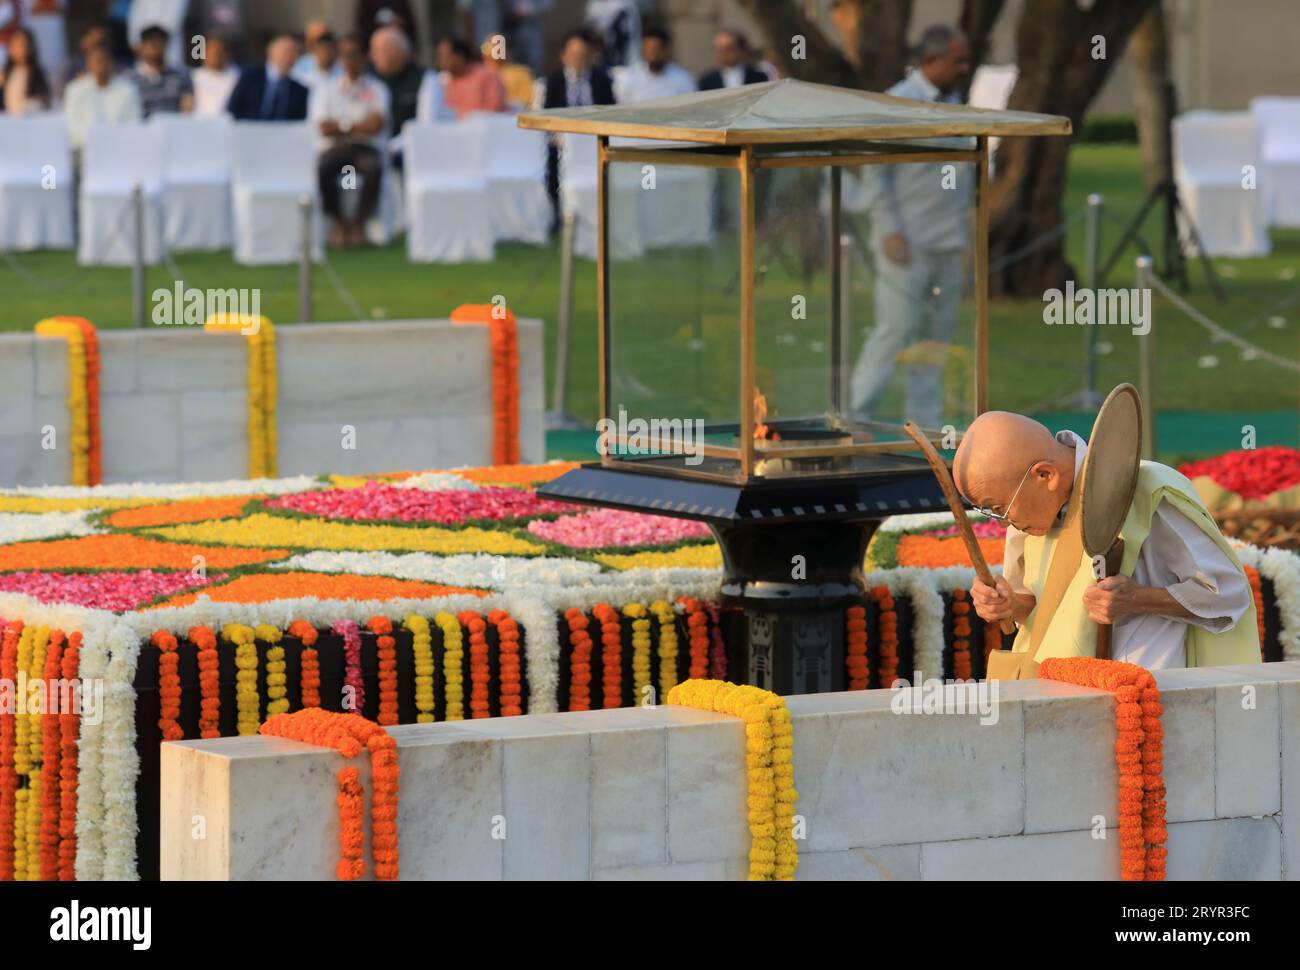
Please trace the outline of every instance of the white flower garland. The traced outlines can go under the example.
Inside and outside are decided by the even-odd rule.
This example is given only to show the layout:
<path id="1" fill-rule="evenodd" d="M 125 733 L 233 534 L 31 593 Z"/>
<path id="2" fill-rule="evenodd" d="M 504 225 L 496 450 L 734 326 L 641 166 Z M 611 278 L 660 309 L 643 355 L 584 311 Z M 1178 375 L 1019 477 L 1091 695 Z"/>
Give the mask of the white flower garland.
<path id="1" fill-rule="evenodd" d="M 1279 636 L 1284 661 L 1300 660 L 1300 554 L 1276 548 L 1261 548 L 1236 540 L 1229 540 L 1242 564 L 1257 569 L 1261 575 L 1272 582 L 1281 625 Z"/>
<path id="2" fill-rule="evenodd" d="M 92 512 L 88 510 L 36 513 L 0 513 L 0 545 L 26 541 L 68 537 L 78 537 L 93 534 L 99 531 L 95 526 L 87 521 Z"/>
<path id="3" fill-rule="evenodd" d="M 468 491 L 476 491 L 481 489 L 479 485 L 453 472 L 441 472 L 429 471 L 392 483 L 398 488 L 431 491 L 463 490 Z"/>
<path id="4" fill-rule="evenodd" d="M 248 494 L 278 495 L 326 487 L 319 479 L 306 475 L 276 479 L 241 479 L 188 483 L 119 483 L 90 486 L 25 486 L 0 489 L 0 496 L 14 496 L 81 500 L 147 498 L 165 500 L 243 495 Z"/>

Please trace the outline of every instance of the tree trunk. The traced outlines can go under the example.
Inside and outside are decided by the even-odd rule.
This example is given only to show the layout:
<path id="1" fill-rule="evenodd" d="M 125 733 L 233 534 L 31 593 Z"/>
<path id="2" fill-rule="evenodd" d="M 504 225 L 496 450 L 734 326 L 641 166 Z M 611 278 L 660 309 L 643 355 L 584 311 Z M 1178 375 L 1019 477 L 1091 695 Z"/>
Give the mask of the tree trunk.
<path id="1" fill-rule="evenodd" d="M 873 91 L 884 91 L 903 78 L 910 55 L 907 43 L 907 32 L 912 14 L 913 0 L 859 0 L 860 8 L 858 19 L 858 70 L 861 80 L 859 85 Z"/>
<path id="2" fill-rule="evenodd" d="M 1131 43 L 1136 75 L 1134 98 L 1145 185 L 1148 191 L 1172 177 L 1171 122 L 1176 107 L 1173 103 L 1166 21 L 1162 4 L 1157 1 L 1135 30 Z"/>
<path id="3" fill-rule="evenodd" d="M 776 61 L 785 75 L 806 81 L 853 88 L 862 87 L 861 79 L 856 69 L 815 23 L 806 16 L 801 4 L 792 0 L 742 0 L 742 4 L 767 38 Z M 805 40 L 804 59 L 793 58 L 793 39 L 801 35 Z"/>
<path id="4" fill-rule="evenodd" d="M 1004 0 L 964 0 L 959 23 L 961 29 L 967 36 L 970 48 L 971 73 L 962 84 L 962 96 L 964 101 L 968 98 L 971 83 L 975 72 L 984 62 L 988 55 L 989 47 L 989 37 L 1003 9 Z"/>
<path id="5" fill-rule="evenodd" d="M 1087 109 L 1122 54 L 1128 38 L 1156 0 L 1097 0 L 1089 10 L 1082 11 L 1075 0 L 1036 0 L 1025 5 L 1017 30 L 1018 78 L 1009 98 L 1008 109 L 1058 114 L 1068 117 L 1077 130 Z M 1037 242 L 1060 225 L 1070 141 L 1069 137 L 1005 137 L 1000 144 L 998 169 L 990 189 L 990 265 Z M 990 294 L 1038 298 L 1045 290 L 1060 286 L 1072 274 L 1064 256 L 1064 239 L 1057 236 L 990 275 Z M 1104 57 L 1094 57 L 1100 37 L 1105 42 Z"/>

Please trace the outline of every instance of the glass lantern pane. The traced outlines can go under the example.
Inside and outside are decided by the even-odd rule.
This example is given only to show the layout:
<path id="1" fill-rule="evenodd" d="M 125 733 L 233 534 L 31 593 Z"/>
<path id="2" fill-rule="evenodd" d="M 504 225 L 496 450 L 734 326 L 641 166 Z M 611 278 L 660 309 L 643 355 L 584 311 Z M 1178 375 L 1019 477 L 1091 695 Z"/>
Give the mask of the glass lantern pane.
<path id="1" fill-rule="evenodd" d="M 659 429 L 661 434 L 648 440 L 649 448 L 625 447 L 614 455 L 620 459 L 649 461 L 688 471 L 732 474 L 738 462 L 704 458 L 699 451 L 701 430 L 708 444 L 735 448 L 739 414 L 740 254 L 739 236 L 740 188 L 739 171 L 662 163 L 610 162 L 608 221 L 610 255 L 607 277 L 609 305 L 609 418 L 620 430 Z M 686 451 L 675 459 L 660 459 L 665 453 Z M 680 429 L 685 438 L 665 441 Z"/>

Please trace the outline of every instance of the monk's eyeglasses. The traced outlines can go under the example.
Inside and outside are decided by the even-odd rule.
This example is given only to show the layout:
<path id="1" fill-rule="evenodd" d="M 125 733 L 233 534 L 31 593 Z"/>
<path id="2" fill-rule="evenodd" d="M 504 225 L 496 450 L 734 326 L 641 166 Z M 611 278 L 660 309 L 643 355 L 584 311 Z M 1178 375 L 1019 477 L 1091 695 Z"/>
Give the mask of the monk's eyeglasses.
<path id="1" fill-rule="evenodd" d="M 992 508 L 984 508 L 977 506 L 972 506 L 973 510 L 992 519 L 1005 522 L 1009 520 L 1010 511 L 1031 470 L 1038 462 L 1037 460 L 1027 468 L 1010 500 L 1003 511 L 996 511 Z"/>

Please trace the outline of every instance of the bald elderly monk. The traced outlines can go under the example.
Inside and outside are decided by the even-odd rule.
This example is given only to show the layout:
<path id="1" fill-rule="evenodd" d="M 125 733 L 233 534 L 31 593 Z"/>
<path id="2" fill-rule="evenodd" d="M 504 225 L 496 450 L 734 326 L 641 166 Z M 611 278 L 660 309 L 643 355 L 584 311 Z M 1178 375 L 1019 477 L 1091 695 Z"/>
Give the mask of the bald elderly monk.
<path id="1" fill-rule="evenodd" d="M 1095 582 L 1089 556 L 1081 554 L 1077 570 L 1041 641 L 1036 658 L 1095 655 L 1097 623 L 1113 623 L 1112 658 L 1141 665 L 1149 669 L 1253 663 L 1261 661 L 1255 605 L 1244 569 L 1186 477 L 1165 465 L 1142 461 L 1135 496 L 1121 531 L 1125 546 L 1119 574 Z M 970 591 L 977 615 L 988 621 L 1012 620 L 1020 626 L 1013 650 L 1028 651 L 1036 603 L 1045 583 L 1052 554 L 1082 469 L 1088 443 L 1070 430 L 1053 435 L 1042 424 L 1020 414 L 994 411 L 981 414 L 967 430 L 954 459 L 954 482 L 972 506 L 1007 526 L 1003 572 L 993 588 L 977 580 Z"/>

